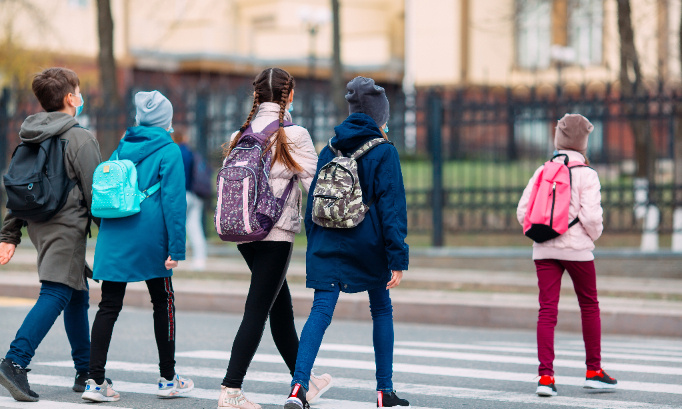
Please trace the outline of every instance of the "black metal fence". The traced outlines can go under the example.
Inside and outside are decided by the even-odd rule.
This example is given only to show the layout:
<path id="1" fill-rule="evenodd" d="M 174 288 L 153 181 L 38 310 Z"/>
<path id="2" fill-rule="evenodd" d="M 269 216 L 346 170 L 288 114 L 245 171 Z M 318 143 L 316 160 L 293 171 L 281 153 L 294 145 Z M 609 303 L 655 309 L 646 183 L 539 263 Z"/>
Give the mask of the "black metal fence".
<path id="1" fill-rule="evenodd" d="M 646 95 L 628 98 L 621 95 L 609 84 L 589 84 L 558 89 L 554 87 L 512 88 L 428 89 L 420 92 L 417 102 L 417 141 L 414 159 L 405 161 L 403 165 L 408 193 L 408 204 L 411 231 L 433 232 L 433 242 L 439 244 L 444 235 L 463 232 L 520 233 L 515 210 L 522 191 L 533 172 L 552 155 L 555 124 L 566 113 L 579 113 L 589 118 L 595 127 L 589 139 L 587 158 L 600 175 L 606 230 L 611 233 L 632 233 L 641 231 L 642 226 L 634 211 L 637 206 L 655 205 L 662 212 L 658 231 L 664 234 L 672 232 L 674 208 L 682 205 L 679 199 L 682 186 L 675 186 L 674 173 L 676 164 L 673 155 L 682 99 L 680 89 L 668 89 L 661 84 Z M 642 153 L 636 149 L 633 124 L 644 124 L 645 137 L 653 150 L 647 164 L 653 170 L 643 200 L 635 201 L 635 180 Z"/>
<path id="2" fill-rule="evenodd" d="M 432 235 L 432 244 L 442 244 L 444 235 L 456 233 L 520 233 L 514 210 L 522 191 L 535 169 L 551 156 L 554 124 L 566 112 L 583 114 L 596 126 L 590 138 L 588 155 L 592 165 L 600 173 L 606 228 L 611 232 L 633 233 L 641 230 L 641 222 L 635 215 L 634 181 L 637 168 L 637 155 L 632 127 L 633 119 L 646 123 L 650 142 L 655 149 L 654 174 L 648 192 L 648 204 L 655 204 L 661 211 L 660 232 L 671 233 L 673 208 L 682 204 L 675 201 L 675 192 L 682 188 L 674 185 L 674 147 L 682 98 L 679 90 L 659 86 L 647 95 L 634 99 L 624 98 L 608 83 L 564 87 L 435 89 L 418 89 L 415 112 L 410 115 L 405 114 L 405 98 L 398 86 L 386 87 L 391 102 L 390 137 L 401 152 L 403 172 L 408 198 L 409 226 L 411 232 Z M 124 112 L 108 117 L 103 116 L 106 101 L 101 101 L 96 92 L 84 92 L 86 107 L 79 120 L 97 135 L 113 129 L 121 133 L 133 123 L 132 95 L 139 90 L 157 89 L 167 95 L 174 105 L 174 126 L 185 126 L 197 149 L 205 154 L 217 169 L 221 156 L 221 146 L 243 122 L 252 104 L 251 78 L 191 78 L 160 76 L 156 73 L 135 72 L 135 85 L 128 91 Z M 317 146 L 321 148 L 332 135 L 336 120 L 328 83 L 299 81 L 296 91 L 294 121 L 309 129 Z M 0 97 L 0 169 L 5 169 L 9 156 L 18 142 L 18 130 L 24 118 L 40 109 L 31 93 L 4 90 Z M 407 128 L 416 129 L 416 139 L 406 140 Z M 647 107 L 633 116 L 630 109 L 634 105 Z M 405 123 L 405 117 L 417 119 L 412 123 Z"/>

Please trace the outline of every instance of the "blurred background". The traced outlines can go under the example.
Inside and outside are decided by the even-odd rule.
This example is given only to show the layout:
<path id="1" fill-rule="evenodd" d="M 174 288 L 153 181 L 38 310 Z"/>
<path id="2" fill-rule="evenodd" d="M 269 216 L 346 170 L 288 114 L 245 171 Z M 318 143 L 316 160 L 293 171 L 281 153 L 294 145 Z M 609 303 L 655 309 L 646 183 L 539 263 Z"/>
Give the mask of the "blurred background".
<path id="1" fill-rule="evenodd" d="M 159 89 L 174 105 L 174 127 L 185 128 L 194 148 L 209 158 L 215 173 L 220 167 L 223 142 L 242 125 L 252 105 L 252 78 L 265 67 L 279 66 L 296 77 L 294 122 L 308 128 L 318 149 L 333 135 L 333 127 L 346 118 L 345 83 L 357 75 L 372 77 L 387 90 L 391 106 L 389 137 L 400 151 L 408 203 L 410 244 L 414 246 L 528 246 L 531 242 L 523 236 L 515 214 L 517 201 L 534 170 L 551 156 L 555 122 L 567 112 L 584 114 L 595 125 L 588 151 L 589 160 L 601 177 L 606 232 L 597 246 L 638 248 L 643 251 L 682 251 L 682 0 L 0 0 L 0 169 L 5 170 L 18 140 L 18 130 L 25 117 L 41 109 L 30 90 L 33 75 L 50 66 L 65 66 L 78 72 L 86 105 L 78 120 L 96 135 L 106 160 L 127 127 L 133 125 L 132 97 L 136 91 Z M 211 223 L 215 201 L 206 201 L 206 232 L 211 240 L 218 241 Z"/>

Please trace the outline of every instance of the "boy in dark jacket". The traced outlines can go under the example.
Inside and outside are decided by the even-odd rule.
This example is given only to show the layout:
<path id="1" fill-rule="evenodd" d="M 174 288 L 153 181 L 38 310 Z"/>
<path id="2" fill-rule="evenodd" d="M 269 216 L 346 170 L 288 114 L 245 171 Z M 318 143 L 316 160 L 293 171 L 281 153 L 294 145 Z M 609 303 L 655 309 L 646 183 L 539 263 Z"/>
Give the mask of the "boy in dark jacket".
<path id="1" fill-rule="evenodd" d="M 382 143 L 377 145 L 357 160 L 357 172 L 362 193 L 362 203 L 369 206 L 363 220 L 353 228 L 336 228 L 324 227 L 313 222 L 314 193 L 307 203 L 305 222 L 308 244 L 306 255 L 306 286 L 315 289 L 313 307 L 301 335 L 291 393 L 285 404 L 285 409 L 302 409 L 307 407 L 306 396 L 311 370 L 325 332 L 331 321 L 340 292 L 368 292 L 374 329 L 374 342 L 378 399 L 376 407 L 409 407 L 408 401 L 397 396 L 393 388 L 392 373 L 394 337 L 392 307 L 389 290 L 399 285 L 409 262 L 409 248 L 405 241 L 407 230 L 406 200 L 398 152 L 390 143 Z M 336 135 L 327 147 L 320 152 L 317 175 L 312 182 L 309 192 L 315 192 L 321 167 L 334 160 L 336 150 L 348 156 L 370 141 L 386 137 L 389 114 L 389 103 L 383 88 L 376 85 L 372 79 L 358 77 L 347 84 L 347 98 L 350 114 L 344 122 L 335 128 Z"/>
<path id="2" fill-rule="evenodd" d="M 26 373 L 37 348 L 60 314 L 64 311 L 64 322 L 67 335 L 72 348 L 72 355 L 77 373 L 73 389 L 78 392 L 83 392 L 88 375 L 90 342 L 88 314 L 89 298 L 87 278 L 92 276 L 92 271 L 85 261 L 87 234 L 91 201 L 92 174 L 101 160 L 99 145 L 92 133 L 79 126 L 75 118 L 81 111 L 84 103 L 79 86 L 79 79 L 75 72 L 64 68 L 50 68 L 35 76 L 32 85 L 33 91 L 45 111 L 29 116 L 22 125 L 19 135 L 24 143 L 39 143 L 53 137 L 59 137 L 64 145 L 64 163 L 67 176 L 78 183 L 69 191 L 65 205 L 46 222 L 26 222 L 11 215 L 10 211 L 5 217 L 0 235 L 0 265 L 8 264 L 21 240 L 21 228 L 26 223 L 28 234 L 38 253 L 38 272 L 41 283 L 40 294 L 33 307 L 26 317 L 0 366 L 0 382 L 17 401 L 38 401 L 39 397 L 29 386 Z"/>

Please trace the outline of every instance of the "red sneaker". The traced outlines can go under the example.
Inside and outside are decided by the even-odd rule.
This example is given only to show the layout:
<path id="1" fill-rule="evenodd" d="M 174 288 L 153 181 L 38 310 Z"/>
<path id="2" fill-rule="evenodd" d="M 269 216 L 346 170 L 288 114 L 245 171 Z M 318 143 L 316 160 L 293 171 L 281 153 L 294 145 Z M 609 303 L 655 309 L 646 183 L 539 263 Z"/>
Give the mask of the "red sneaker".
<path id="1" fill-rule="evenodd" d="M 536 392 L 537 396 L 557 396 L 557 390 L 555 384 L 555 377 L 547 375 L 541 375 Z"/>
<path id="2" fill-rule="evenodd" d="M 617 380 L 611 377 L 602 369 L 597 371 L 587 370 L 585 379 L 584 388 L 593 389 L 615 389 L 617 384 Z"/>

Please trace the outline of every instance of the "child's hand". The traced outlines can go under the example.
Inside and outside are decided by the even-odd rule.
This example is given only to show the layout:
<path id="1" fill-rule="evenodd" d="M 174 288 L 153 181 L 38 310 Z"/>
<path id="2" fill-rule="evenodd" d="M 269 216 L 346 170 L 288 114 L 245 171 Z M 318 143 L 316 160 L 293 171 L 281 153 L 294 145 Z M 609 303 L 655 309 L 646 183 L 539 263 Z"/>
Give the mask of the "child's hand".
<path id="1" fill-rule="evenodd" d="M 165 262 L 165 266 L 167 270 L 174 269 L 172 268 L 177 268 L 178 264 L 178 261 L 172 260 L 170 256 L 169 256 Z"/>
<path id="2" fill-rule="evenodd" d="M 0 265 L 4 265 L 8 263 L 11 259 L 13 256 L 15 251 L 16 245 L 10 243 L 2 242 L 0 244 Z"/>
<path id="3" fill-rule="evenodd" d="M 396 270 L 392 270 L 392 277 L 390 281 L 388 283 L 386 289 L 389 289 L 397 287 L 400 283 L 402 279 L 403 275 L 403 271 Z"/>

